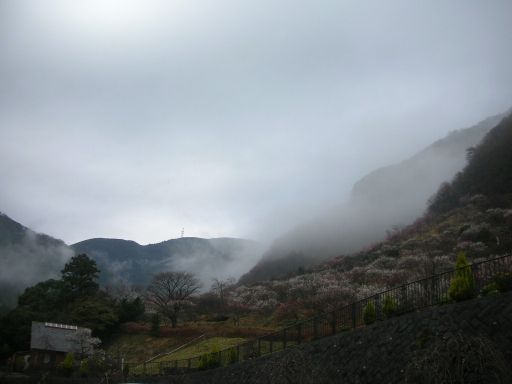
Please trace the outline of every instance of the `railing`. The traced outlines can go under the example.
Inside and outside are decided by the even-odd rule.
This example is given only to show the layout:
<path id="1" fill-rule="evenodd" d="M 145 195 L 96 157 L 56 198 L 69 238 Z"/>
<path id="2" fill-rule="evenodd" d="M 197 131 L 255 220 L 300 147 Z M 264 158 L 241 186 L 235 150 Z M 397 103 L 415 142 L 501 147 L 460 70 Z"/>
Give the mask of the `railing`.
<path id="1" fill-rule="evenodd" d="M 471 296 L 476 296 L 499 275 L 505 273 L 512 273 L 512 254 L 472 264 L 467 267 L 438 274 L 381 292 L 335 310 L 294 324 L 274 332 L 223 350 L 191 358 L 171 361 L 152 362 L 139 364 L 129 363 L 124 365 L 125 375 L 134 376 L 140 376 L 180 373 L 223 366 L 252 359 L 267 354 L 279 351 L 321 338 L 359 327 L 372 322 L 433 306 L 446 303 L 450 300 L 448 292 L 451 283 L 456 273 L 462 270 L 473 275 L 474 288 Z"/>

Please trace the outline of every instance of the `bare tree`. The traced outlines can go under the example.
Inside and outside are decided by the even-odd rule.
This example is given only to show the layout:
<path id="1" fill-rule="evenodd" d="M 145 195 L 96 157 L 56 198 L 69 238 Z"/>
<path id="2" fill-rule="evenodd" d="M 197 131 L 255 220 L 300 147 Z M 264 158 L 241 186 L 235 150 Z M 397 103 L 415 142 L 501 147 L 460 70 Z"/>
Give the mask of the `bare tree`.
<path id="1" fill-rule="evenodd" d="M 216 278 L 213 279 L 213 283 L 211 289 L 211 291 L 218 295 L 222 309 L 223 308 L 225 307 L 226 300 L 226 294 L 228 289 L 234 286 L 235 282 L 236 282 L 234 278 L 230 277 L 229 279 L 223 280 Z"/>
<path id="2" fill-rule="evenodd" d="M 185 307 L 191 304 L 190 298 L 200 289 L 201 285 L 199 281 L 193 274 L 185 272 L 165 272 L 156 275 L 147 289 L 146 298 L 146 302 L 162 315 L 170 320 L 173 328 L 176 327 L 179 315 Z"/>

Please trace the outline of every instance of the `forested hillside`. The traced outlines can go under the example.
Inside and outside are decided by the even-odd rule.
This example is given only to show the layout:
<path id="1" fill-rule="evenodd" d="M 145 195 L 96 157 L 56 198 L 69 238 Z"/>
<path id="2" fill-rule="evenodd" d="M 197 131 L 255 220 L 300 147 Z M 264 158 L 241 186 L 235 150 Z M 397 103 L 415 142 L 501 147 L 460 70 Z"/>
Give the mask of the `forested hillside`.
<path id="1" fill-rule="evenodd" d="M 455 131 L 444 138 L 437 141 L 405 161 L 373 171 L 355 184 L 349 201 L 343 206 L 334 208 L 322 217 L 312 218 L 311 222 L 303 224 L 275 242 L 253 269 L 241 278 L 241 282 L 247 283 L 285 276 L 298 270 L 316 264 L 340 254 L 351 253 L 357 251 L 371 243 L 383 240 L 389 232 L 410 224 L 426 210 L 428 199 L 435 194 L 441 183 L 451 180 L 466 164 L 467 150 L 479 144 L 484 136 L 506 116 L 512 112 L 511 110 L 502 114 L 490 117 L 472 127 Z"/>
<path id="2" fill-rule="evenodd" d="M 453 268 L 457 254 L 463 252 L 472 262 L 512 252 L 512 151 L 512 117 L 507 117 L 489 132 L 481 144 L 468 151 L 469 164 L 449 183 L 444 184 L 432 199 L 426 213 L 412 224 L 389 234 L 386 240 L 371 245 L 359 252 L 339 256 L 322 264 L 294 273 L 291 277 L 239 286 L 233 294 L 238 301 L 246 297 L 259 297 L 260 301 L 252 300 L 252 307 L 273 312 L 282 319 L 293 320 L 301 316 L 309 316 L 313 314 L 390 287 Z"/>

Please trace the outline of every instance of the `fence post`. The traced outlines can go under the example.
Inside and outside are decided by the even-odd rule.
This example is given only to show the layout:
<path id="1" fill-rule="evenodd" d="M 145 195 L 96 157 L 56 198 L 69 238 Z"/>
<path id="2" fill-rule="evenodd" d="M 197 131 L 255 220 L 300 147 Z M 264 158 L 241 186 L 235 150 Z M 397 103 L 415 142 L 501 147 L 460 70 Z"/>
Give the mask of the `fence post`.
<path id="1" fill-rule="evenodd" d="M 301 343 L 301 339 L 302 335 L 301 336 L 302 327 L 300 323 L 297 326 L 297 344 L 300 344 Z"/>
<path id="2" fill-rule="evenodd" d="M 191 367 L 191 358 L 188 358 L 187 368 L 190 369 Z"/>
<path id="3" fill-rule="evenodd" d="M 287 335 L 286 328 L 284 328 L 283 331 L 283 349 L 286 349 L 287 345 Z"/>
<path id="4" fill-rule="evenodd" d="M 336 332 L 336 313 L 337 312 L 333 311 L 331 317 L 331 326 L 332 334 L 335 334 Z"/>
<path id="5" fill-rule="evenodd" d="M 240 362 L 240 346 L 241 345 L 237 344 L 237 362 Z"/>
<path id="6" fill-rule="evenodd" d="M 273 342 L 272 338 L 270 338 L 269 343 L 269 348 L 271 354 L 273 351 Z"/>
<path id="7" fill-rule="evenodd" d="M 162 364 L 164 363 L 160 362 L 159 363 L 159 375 L 162 375 L 163 372 L 162 368 Z"/>
<path id="8" fill-rule="evenodd" d="M 313 320 L 313 339 L 317 339 L 318 337 L 317 320 L 316 316 Z"/>
<path id="9" fill-rule="evenodd" d="M 258 356 L 262 355 L 261 354 L 261 338 L 258 338 L 258 347 L 257 352 L 258 350 Z"/>
<path id="10" fill-rule="evenodd" d="M 473 289 L 475 297 L 477 296 L 479 291 L 478 286 L 479 282 L 477 278 L 476 279 L 475 269 L 475 265 L 473 264 L 471 264 L 469 269 L 469 273 L 470 273 L 474 283 L 473 285 Z"/>
<path id="11" fill-rule="evenodd" d="M 376 313 L 376 321 L 378 321 L 383 320 L 382 307 L 381 302 L 382 302 L 381 298 L 382 294 L 377 294 L 375 297 L 374 302 Z"/>
<path id="12" fill-rule="evenodd" d="M 146 362 L 144 362 L 143 365 L 143 372 L 144 376 L 147 376 L 146 366 Z"/>
<path id="13" fill-rule="evenodd" d="M 352 303 L 352 328 L 356 328 L 356 302 Z"/>
<path id="14" fill-rule="evenodd" d="M 432 299 L 431 306 L 436 305 L 439 300 L 438 301 L 437 288 L 435 272 L 435 265 L 433 269 L 434 274 L 432 275 L 431 284 L 431 295 Z"/>

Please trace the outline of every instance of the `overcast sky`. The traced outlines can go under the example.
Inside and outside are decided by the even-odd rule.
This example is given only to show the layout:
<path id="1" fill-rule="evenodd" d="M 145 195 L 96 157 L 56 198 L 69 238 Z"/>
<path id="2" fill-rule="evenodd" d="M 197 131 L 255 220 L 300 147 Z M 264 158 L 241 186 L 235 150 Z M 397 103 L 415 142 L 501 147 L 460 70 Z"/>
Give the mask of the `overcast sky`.
<path id="1" fill-rule="evenodd" d="M 349 1 L 237 0 L 0 0 L 0 210 L 28 226 L 71 243 L 93 237 L 127 238 L 146 244 L 180 236 L 182 226 L 186 236 L 272 238 L 315 211 L 345 201 L 355 180 L 375 168 L 404 159 L 454 129 L 467 127 L 490 115 L 500 113 L 512 106 L 512 0 Z"/>

